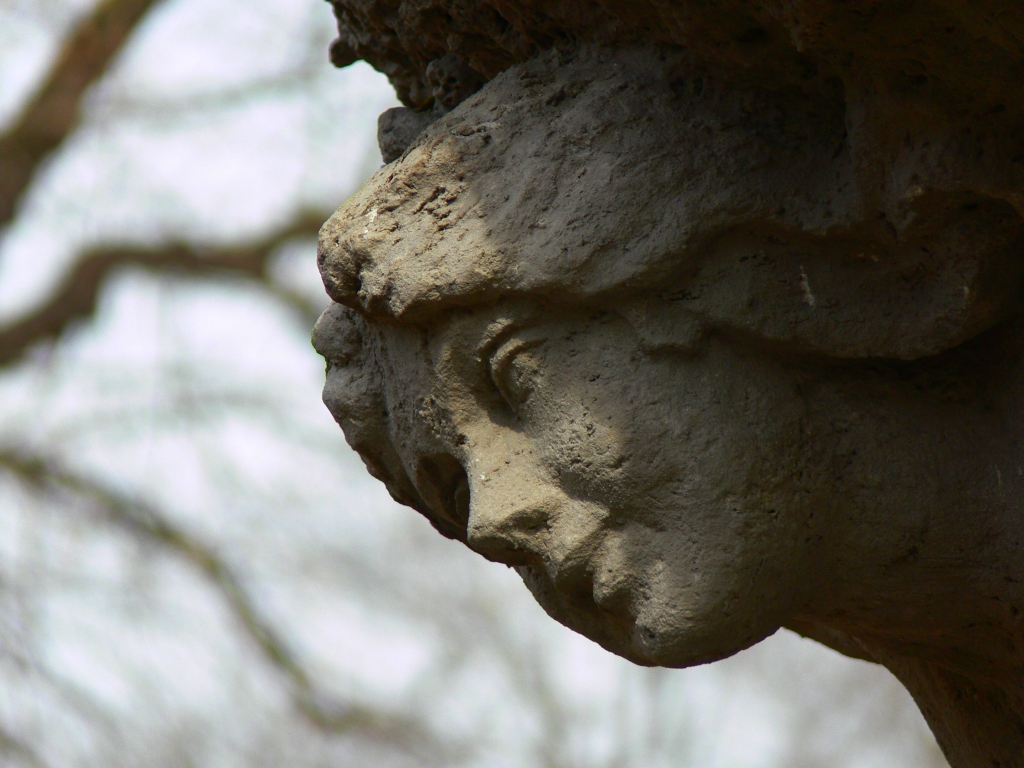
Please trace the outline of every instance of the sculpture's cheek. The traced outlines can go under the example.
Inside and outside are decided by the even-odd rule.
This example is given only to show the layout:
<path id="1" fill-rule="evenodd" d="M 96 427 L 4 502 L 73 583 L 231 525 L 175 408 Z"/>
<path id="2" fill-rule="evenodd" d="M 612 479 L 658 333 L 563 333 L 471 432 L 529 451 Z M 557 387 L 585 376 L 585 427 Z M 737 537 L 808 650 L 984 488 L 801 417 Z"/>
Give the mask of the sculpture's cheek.
<path id="1" fill-rule="evenodd" d="M 789 598 L 779 587 L 791 580 L 780 575 L 775 566 L 788 567 L 777 547 L 777 542 L 767 539 L 748 541 L 736 536 L 736 530 L 707 531 L 702 539 L 682 537 L 676 532 L 658 532 L 646 549 L 646 557 L 641 556 L 643 592 L 636 606 L 631 640 L 634 652 L 659 665 L 684 666 L 709 662 L 728 656 L 750 646 L 776 631 L 785 619 Z"/>
<path id="2" fill-rule="evenodd" d="M 470 498 L 464 536 L 469 546 L 487 558 L 518 567 L 541 605 L 557 620 L 638 663 L 685 666 L 727 656 L 773 633 L 785 619 L 787 590 L 801 570 L 788 508 L 777 499 L 789 492 L 779 477 L 799 431 L 802 408 L 789 379 L 773 365 L 712 337 L 699 352 L 685 356 L 646 354 L 628 324 L 607 312 L 529 326 L 506 336 L 483 367 L 473 353 L 488 317 L 461 316 L 437 333 L 429 366 L 433 376 L 429 385 L 414 386 L 421 375 L 408 366 L 392 373 L 388 401 L 393 438 L 409 467 L 441 451 L 463 467 Z M 423 480 L 416 474 L 421 496 L 435 498 Z M 400 360 L 416 357 L 411 346 Z M 430 392 L 430 409 L 420 391 Z"/>
<path id="3" fill-rule="evenodd" d="M 552 616 L 618 653 L 641 663 L 681 666 L 707 662 L 737 652 L 779 629 L 787 615 L 803 569 L 798 489 L 786 480 L 803 410 L 791 387 L 758 362 L 714 344 L 702 357 L 684 362 L 640 361 L 596 382 L 552 373 L 549 366 L 546 386 L 535 389 L 534 416 L 543 404 L 544 422 L 529 427 L 534 455 L 571 503 L 549 522 L 545 543 L 548 552 L 561 553 L 558 567 L 531 573 L 534 593 Z M 598 532 L 586 539 L 577 532 L 587 508 L 603 509 Z"/>
<path id="4" fill-rule="evenodd" d="M 735 515 L 735 505 L 727 504 L 721 515 L 709 510 L 689 510 L 689 515 L 710 525 L 669 524 L 653 528 L 640 523 L 612 524 L 608 513 L 576 503 L 564 506 L 561 515 L 553 515 L 545 535 L 528 545 L 548 555 L 520 571 L 537 600 L 553 618 L 618 654 L 645 665 L 688 666 L 723 658 L 751 645 L 776 631 L 782 625 L 788 604 L 786 585 L 792 581 L 782 573 L 792 564 L 772 537 L 743 538 L 741 527 L 724 518 Z"/>

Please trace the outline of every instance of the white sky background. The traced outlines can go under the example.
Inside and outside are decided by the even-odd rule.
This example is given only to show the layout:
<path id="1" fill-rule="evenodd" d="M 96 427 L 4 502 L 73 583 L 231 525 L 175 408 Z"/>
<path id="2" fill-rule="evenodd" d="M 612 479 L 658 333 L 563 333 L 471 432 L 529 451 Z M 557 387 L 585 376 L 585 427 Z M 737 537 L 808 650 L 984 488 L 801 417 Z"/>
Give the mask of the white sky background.
<path id="1" fill-rule="evenodd" d="M 439 537 L 416 513 L 396 506 L 350 451 L 320 400 L 324 366 L 309 346 L 309 323 L 263 288 L 226 280 L 198 283 L 127 270 L 104 293 L 96 319 L 14 368 L 0 370 L 0 446 L 30 446 L 157 506 L 180 525 L 217 545 L 325 689 L 346 698 L 416 713 L 441 732 L 477 746 L 468 766 L 687 766 L 711 768 L 944 766 L 910 699 L 883 669 L 851 660 L 785 632 L 726 662 L 684 671 L 644 670 L 623 662 L 546 618 L 513 573 Z M 144 22 L 110 75 L 89 96 L 84 123 L 40 177 L 0 245 L 0 321 L 16 316 L 47 295 L 83 248 L 106 243 L 227 242 L 270 232 L 303 208 L 335 208 L 380 162 L 374 138 L 377 113 L 396 103 L 386 79 L 362 63 L 338 72 L 325 61 L 333 23 L 329 7 L 318 0 L 168 0 Z M 296 714 L 282 681 L 236 624 L 220 596 L 187 564 L 99 521 L 87 505 L 41 499 L 0 478 L 0 719 L 54 766 L 288 766 L 405 765 L 401 754 L 317 733 Z M 0 120 L 10 120 L 41 75 L 68 25 L 89 3 L 58 0 L 0 0 Z M 311 242 L 282 249 L 275 275 L 323 302 Z"/>

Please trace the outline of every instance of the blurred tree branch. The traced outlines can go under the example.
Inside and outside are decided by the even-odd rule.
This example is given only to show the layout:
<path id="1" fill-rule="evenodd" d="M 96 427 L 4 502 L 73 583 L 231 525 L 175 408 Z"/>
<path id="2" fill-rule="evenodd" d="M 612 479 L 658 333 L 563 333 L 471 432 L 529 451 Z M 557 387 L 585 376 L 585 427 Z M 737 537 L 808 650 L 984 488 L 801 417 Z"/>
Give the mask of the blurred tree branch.
<path id="1" fill-rule="evenodd" d="M 257 280 L 300 312 L 306 320 L 313 322 L 321 309 L 304 297 L 273 282 L 268 275 L 269 260 L 276 248 L 291 238 L 314 237 L 328 213 L 303 212 L 279 230 L 255 242 L 219 247 L 204 247 L 175 242 L 151 247 L 102 247 L 81 254 L 52 296 L 23 316 L 0 325 L 0 368 L 18 361 L 33 344 L 57 338 L 70 324 L 93 315 L 100 292 L 108 277 L 127 266 L 207 277 L 226 274 Z M 162 0 L 102 0 L 70 33 L 44 82 L 10 127 L 0 135 L 0 228 L 12 220 L 18 202 L 41 164 L 60 146 L 77 125 L 81 103 L 86 90 L 102 76 L 148 10 Z M 296 72 L 287 73 L 277 85 L 298 78 L 310 77 L 313 70 L 307 60 Z"/>
<path id="2" fill-rule="evenodd" d="M 372 595 L 375 601 L 392 603 L 400 615 L 416 617 L 435 626 L 445 637 L 451 660 L 462 660 L 485 648 L 503 665 L 512 688 L 530 705 L 537 717 L 538 729 L 530 737 L 535 739 L 538 768 L 571 768 L 585 764 L 593 768 L 624 768 L 629 762 L 612 755 L 608 760 L 581 762 L 567 748 L 574 713 L 563 698 L 558 695 L 556 680 L 544 666 L 544 648 L 509 633 L 500 610 L 487 593 L 474 590 L 459 599 L 448 593 L 438 597 L 446 603 L 446 610 L 438 611 L 434 600 L 424 599 L 429 587 L 420 580 L 405 581 L 395 579 L 393 573 L 339 548 L 331 548 L 329 558 L 324 558 L 345 582 L 356 585 L 362 594 Z"/>
<path id="3" fill-rule="evenodd" d="M 55 459 L 17 449 L 0 449 L 0 468 L 41 494 L 70 494 L 93 505 L 105 521 L 186 561 L 203 575 L 220 593 L 245 633 L 256 645 L 264 659 L 288 681 L 296 707 L 316 727 L 334 734 L 353 735 L 401 749 L 432 761 L 457 762 L 457 754 L 463 751 L 445 743 L 424 723 L 409 716 L 364 705 L 340 701 L 330 694 L 320 690 L 287 642 L 261 612 L 240 578 L 214 547 L 171 521 L 167 515 L 153 505 L 132 499 L 98 481 L 72 471 Z M 13 750 L 21 743 L 0 733 L 0 750 Z"/>
<path id="4" fill-rule="evenodd" d="M 208 111 L 235 108 L 258 99 L 291 96 L 311 87 L 324 75 L 321 60 L 310 58 L 283 72 L 249 80 L 241 84 L 179 97 L 157 97 L 120 94 L 105 98 L 101 107 L 101 117 L 128 117 L 162 122 L 172 118 Z"/>
<path id="5" fill-rule="evenodd" d="M 17 203 L 45 158 L 61 145 L 77 124 L 83 96 L 87 89 L 102 76 L 146 12 L 161 0 L 102 0 L 91 13 L 80 21 L 65 42 L 45 81 L 11 126 L 0 135 L 0 227 L 13 219 Z"/>
<path id="6" fill-rule="evenodd" d="M 31 747 L 4 729 L 0 728 L 0 754 L 15 761 L 15 765 L 19 764 L 33 768 L 46 768 L 46 764 Z M 5 760 L 4 765 L 12 765 Z"/>
<path id="7" fill-rule="evenodd" d="M 308 212 L 297 215 L 291 222 L 260 240 L 248 244 L 216 248 L 174 243 L 158 247 L 98 249 L 84 254 L 74 265 L 61 284 L 47 301 L 26 315 L 0 327 L 0 367 L 14 363 L 34 344 L 56 338 L 75 321 L 93 315 L 101 289 L 108 278 L 119 269 L 130 266 L 165 272 L 174 272 L 198 276 L 232 275 L 261 282 L 309 318 L 315 319 L 319 312 L 309 301 L 272 283 L 268 273 L 271 258 L 277 249 L 290 240 L 305 237 L 314 238 L 328 214 L 320 212 Z"/>

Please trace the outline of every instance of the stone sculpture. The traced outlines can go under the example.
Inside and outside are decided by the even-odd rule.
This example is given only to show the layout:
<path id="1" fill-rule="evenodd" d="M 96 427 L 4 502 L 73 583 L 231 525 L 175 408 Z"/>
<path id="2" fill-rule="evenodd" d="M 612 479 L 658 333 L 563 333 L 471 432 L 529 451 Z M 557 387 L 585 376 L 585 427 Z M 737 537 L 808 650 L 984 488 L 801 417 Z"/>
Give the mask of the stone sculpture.
<path id="1" fill-rule="evenodd" d="M 410 109 L 385 114 L 380 125 L 387 164 L 320 231 L 320 268 L 333 303 L 316 326 L 313 342 L 329 363 L 324 400 L 369 468 L 397 499 L 485 557 L 514 566 L 549 615 L 640 665 L 687 666 L 727 657 L 786 626 L 847 654 L 885 664 L 912 691 L 953 767 L 1024 766 L 1024 320 L 1020 314 L 1024 223 L 1024 7 L 998 2 L 796 2 L 595 4 L 334 0 L 342 35 L 331 50 L 336 64 L 364 57 L 389 74 Z"/>

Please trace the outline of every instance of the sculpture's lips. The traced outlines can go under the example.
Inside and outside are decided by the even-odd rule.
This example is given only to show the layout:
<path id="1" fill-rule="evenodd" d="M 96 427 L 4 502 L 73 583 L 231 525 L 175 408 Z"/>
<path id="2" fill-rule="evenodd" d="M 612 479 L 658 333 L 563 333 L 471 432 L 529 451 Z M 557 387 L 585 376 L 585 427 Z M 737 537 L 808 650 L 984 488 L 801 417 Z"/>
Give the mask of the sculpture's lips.
<path id="1" fill-rule="evenodd" d="M 641 666 L 690 666 L 716 660 L 737 650 L 733 648 L 723 654 L 716 645 L 709 650 L 703 631 L 706 627 L 694 622 L 666 622 L 665 605 L 659 605 L 655 586 L 648 582 L 643 567 L 626 567 L 600 550 L 585 558 L 579 558 L 556 570 L 554 578 L 547 576 L 542 568 L 535 568 L 533 583 L 527 579 L 527 584 L 543 607 L 552 617 L 613 653 Z"/>
<path id="2" fill-rule="evenodd" d="M 621 569 L 617 569 L 614 581 L 601 574 L 608 570 L 602 567 L 602 556 L 592 551 L 589 557 L 577 556 L 557 565 L 535 564 L 517 568 L 525 583 L 544 610 L 556 620 L 595 642 L 607 650 L 640 665 L 656 664 L 657 644 L 648 628 L 637 623 L 638 593 L 632 587 L 640 582 Z"/>
<path id="3" fill-rule="evenodd" d="M 605 546 L 606 532 L 601 531 L 581 542 L 556 563 L 550 563 L 545 569 L 554 588 L 564 594 L 571 595 L 575 606 L 597 615 L 612 617 L 618 623 L 625 621 L 631 623 L 635 617 L 635 596 L 633 587 L 639 583 L 632 571 L 611 554 Z"/>

